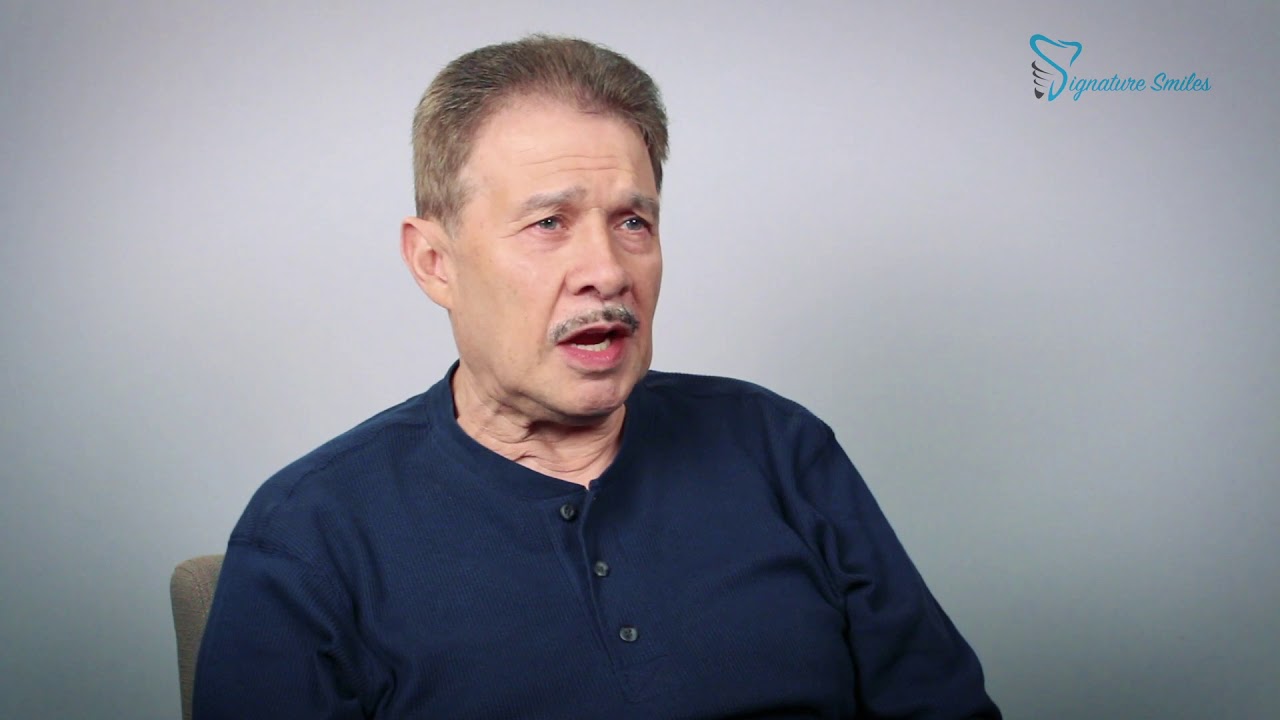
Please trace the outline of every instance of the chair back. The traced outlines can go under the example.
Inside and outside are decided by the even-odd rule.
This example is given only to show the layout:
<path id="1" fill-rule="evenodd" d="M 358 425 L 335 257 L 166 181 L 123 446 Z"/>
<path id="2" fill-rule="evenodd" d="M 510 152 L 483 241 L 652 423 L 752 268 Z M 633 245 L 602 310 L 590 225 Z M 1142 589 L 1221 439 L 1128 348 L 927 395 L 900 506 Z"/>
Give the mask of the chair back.
<path id="1" fill-rule="evenodd" d="M 170 591 L 176 639 L 183 720 L 191 720 L 192 710 L 192 693 L 197 659 L 201 642 L 223 560 L 223 554 L 193 557 L 178 565 L 171 576 Z"/>

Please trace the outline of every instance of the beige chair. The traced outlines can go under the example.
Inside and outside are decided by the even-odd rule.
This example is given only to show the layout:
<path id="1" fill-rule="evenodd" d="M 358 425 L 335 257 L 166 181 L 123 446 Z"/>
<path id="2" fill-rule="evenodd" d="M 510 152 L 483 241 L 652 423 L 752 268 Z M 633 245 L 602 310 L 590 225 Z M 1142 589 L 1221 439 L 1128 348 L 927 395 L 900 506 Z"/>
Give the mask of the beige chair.
<path id="1" fill-rule="evenodd" d="M 223 554 L 196 557 L 185 561 L 176 567 L 171 577 L 170 590 L 176 637 L 183 720 L 191 720 L 192 710 L 192 694 L 196 663 L 215 588 L 223 561 Z"/>

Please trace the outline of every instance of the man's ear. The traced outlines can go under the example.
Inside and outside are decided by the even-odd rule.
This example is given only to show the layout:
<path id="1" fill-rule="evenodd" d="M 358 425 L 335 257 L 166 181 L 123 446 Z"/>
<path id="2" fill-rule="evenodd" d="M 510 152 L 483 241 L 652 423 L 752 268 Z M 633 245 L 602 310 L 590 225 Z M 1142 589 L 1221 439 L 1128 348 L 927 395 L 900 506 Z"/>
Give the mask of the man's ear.
<path id="1" fill-rule="evenodd" d="M 434 302 L 448 310 L 452 310 L 452 265 L 450 236 L 439 221 L 411 216 L 403 220 L 401 248 L 403 259 L 417 283 Z"/>

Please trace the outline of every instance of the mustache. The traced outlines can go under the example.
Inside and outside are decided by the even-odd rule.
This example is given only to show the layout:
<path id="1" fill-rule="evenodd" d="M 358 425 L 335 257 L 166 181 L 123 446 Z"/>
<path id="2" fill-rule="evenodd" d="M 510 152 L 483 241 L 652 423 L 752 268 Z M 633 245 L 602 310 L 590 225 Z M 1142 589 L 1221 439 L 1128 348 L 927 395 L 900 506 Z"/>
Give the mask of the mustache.
<path id="1" fill-rule="evenodd" d="M 552 344 L 557 344 L 581 327 L 598 322 L 621 323 L 627 326 L 633 334 L 640 326 L 640 321 L 630 309 L 622 305 L 605 305 L 599 309 L 587 312 L 561 322 L 554 326 L 549 335 Z"/>

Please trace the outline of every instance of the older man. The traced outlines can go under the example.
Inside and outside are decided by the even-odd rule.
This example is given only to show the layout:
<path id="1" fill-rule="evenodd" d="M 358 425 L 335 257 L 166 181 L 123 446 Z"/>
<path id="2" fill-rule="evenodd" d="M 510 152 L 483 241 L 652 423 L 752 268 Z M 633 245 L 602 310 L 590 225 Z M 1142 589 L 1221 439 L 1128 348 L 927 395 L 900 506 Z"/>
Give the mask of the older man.
<path id="1" fill-rule="evenodd" d="M 667 143 L 665 114 L 652 79 L 622 56 L 580 40 L 534 37 L 467 53 L 441 72 L 422 99 L 414 123 L 417 215 L 403 222 L 402 254 L 418 285 L 449 314 L 460 359 L 436 386 L 327 443 L 265 482 L 233 532 L 198 665 L 196 718 L 997 718 L 976 658 L 929 593 L 829 428 L 801 407 L 756 386 L 731 380 L 651 372 L 652 324 L 660 286 L 659 193 Z"/>

